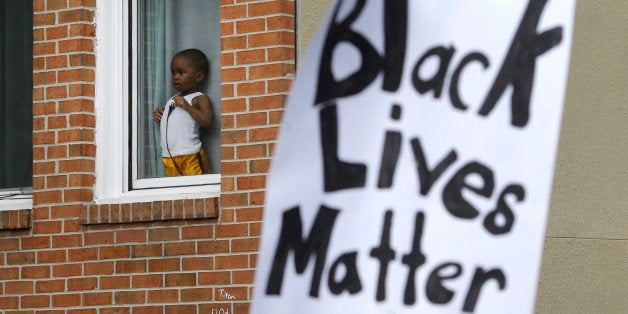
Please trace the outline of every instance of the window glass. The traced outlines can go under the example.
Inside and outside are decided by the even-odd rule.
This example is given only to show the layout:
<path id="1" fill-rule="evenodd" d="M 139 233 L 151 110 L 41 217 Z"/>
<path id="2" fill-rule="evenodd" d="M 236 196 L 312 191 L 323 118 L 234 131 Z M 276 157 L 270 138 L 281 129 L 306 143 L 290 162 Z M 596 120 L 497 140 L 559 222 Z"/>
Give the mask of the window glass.
<path id="1" fill-rule="evenodd" d="M 0 199 L 6 198 L 16 194 L 20 194 L 32 185 L 32 49 L 33 41 L 32 32 L 33 28 L 32 19 L 32 1 L 16 1 L 0 0 Z"/>
<path id="2" fill-rule="evenodd" d="M 209 160 L 211 174 L 220 174 L 220 19 L 220 0 L 137 0 L 132 3 L 132 39 L 132 80 L 133 136 L 131 164 L 132 164 L 132 189 L 159 186 L 180 185 L 177 180 L 143 181 L 141 179 L 160 178 L 165 177 L 162 156 L 160 123 L 153 121 L 153 110 L 164 105 L 172 97 L 178 94 L 172 83 L 171 60 L 176 53 L 184 49 L 195 48 L 201 50 L 209 59 L 209 72 L 206 79 L 200 86 L 200 91 L 208 95 L 211 100 L 212 122 L 210 127 L 201 131 L 202 146 Z M 219 183 L 219 177 L 207 175 L 205 179 L 196 178 L 195 184 Z"/>

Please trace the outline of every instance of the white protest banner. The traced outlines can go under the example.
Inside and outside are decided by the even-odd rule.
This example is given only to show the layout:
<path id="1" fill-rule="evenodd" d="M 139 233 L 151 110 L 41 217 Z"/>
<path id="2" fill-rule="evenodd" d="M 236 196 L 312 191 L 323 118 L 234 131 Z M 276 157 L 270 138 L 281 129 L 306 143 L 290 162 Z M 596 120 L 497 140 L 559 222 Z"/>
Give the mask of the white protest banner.
<path id="1" fill-rule="evenodd" d="M 530 1 L 476 0 L 472 1 L 346 0 L 335 3 L 300 64 L 287 104 L 269 178 L 252 313 L 529 313 L 533 310 L 565 88 L 571 40 L 574 0 Z"/>

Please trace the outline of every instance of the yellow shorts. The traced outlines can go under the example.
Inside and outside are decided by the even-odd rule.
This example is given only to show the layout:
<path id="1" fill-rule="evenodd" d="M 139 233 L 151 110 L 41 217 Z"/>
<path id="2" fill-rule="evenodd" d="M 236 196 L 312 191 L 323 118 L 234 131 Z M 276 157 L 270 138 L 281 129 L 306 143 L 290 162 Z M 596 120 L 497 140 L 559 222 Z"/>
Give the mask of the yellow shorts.
<path id="1" fill-rule="evenodd" d="M 162 161 L 164 165 L 164 169 L 166 176 L 196 175 L 205 174 L 209 174 L 209 163 L 204 149 L 201 149 L 199 153 L 169 157 L 162 157 Z"/>

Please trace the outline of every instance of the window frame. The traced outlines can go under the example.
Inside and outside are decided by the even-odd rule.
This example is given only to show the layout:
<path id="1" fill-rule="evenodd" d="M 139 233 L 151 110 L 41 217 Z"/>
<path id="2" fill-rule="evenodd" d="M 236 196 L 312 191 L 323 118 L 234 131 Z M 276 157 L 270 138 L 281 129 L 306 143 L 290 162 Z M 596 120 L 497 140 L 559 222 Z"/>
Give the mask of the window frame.
<path id="1" fill-rule="evenodd" d="M 132 105 L 137 93 L 132 87 L 132 80 L 137 78 L 132 61 L 135 56 L 132 47 L 137 33 L 129 28 L 134 19 L 132 6 L 137 4 L 137 0 L 96 1 L 96 95 L 95 100 L 96 122 L 96 151 L 94 201 L 98 203 L 117 203 L 217 197 L 220 193 L 220 174 L 134 180 L 133 175 L 134 150 L 131 146 L 133 140 L 137 140 L 137 135 L 132 133 L 137 109 Z"/>
<path id="2" fill-rule="evenodd" d="M 138 132 L 139 104 L 138 90 L 139 72 L 138 39 L 138 25 L 137 21 L 139 0 L 129 0 L 129 9 L 131 18 L 129 19 L 130 47 L 132 47 L 130 54 L 131 61 L 130 66 L 131 85 L 129 85 L 131 109 L 131 148 L 131 187 L 133 190 L 165 187 L 173 187 L 203 185 L 214 184 L 220 184 L 221 174 L 210 174 L 180 177 L 160 178 L 139 178 L 138 170 L 138 166 L 132 166 L 138 164 L 138 151 L 139 136 Z"/>
<path id="3" fill-rule="evenodd" d="M 0 189 L 0 211 L 32 209 L 33 203 L 32 196 L 33 192 L 32 184 L 31 186 L 20 186 L 4 188 Z M 2 53 L 3 47 L 0 48 L 0 76 L 3 76 L 4 67 L 2 63 L 1 63 L 5 58 Z M 5 14 L 4 10 L 0 8 L 0 14 Z M 0 42 L 0 46 L 5 46 L 5 42 Z M 0 33 L 0 40 L 3 40 L 3 35 Z M 33 87 L 32 81 L 30 85 L 31 91 Z M 34 27 L 31 22 L 31 32 Z M 2 95 L 2 91 L 0 88 L 0 98 Z M 4 82 L 0 77 L 0 83 Z M 33 57 L 33 53 L 31 53 L 31 60 Z M 32 14 L 32 6 L 31 8 L 31 16 Z M 32 165 L 32 157 L 31 159 L 31 167 Z M 31 129 L 31 135 L 33 130 Z M 31 119 L 33 118 L 31 114 Z"/>

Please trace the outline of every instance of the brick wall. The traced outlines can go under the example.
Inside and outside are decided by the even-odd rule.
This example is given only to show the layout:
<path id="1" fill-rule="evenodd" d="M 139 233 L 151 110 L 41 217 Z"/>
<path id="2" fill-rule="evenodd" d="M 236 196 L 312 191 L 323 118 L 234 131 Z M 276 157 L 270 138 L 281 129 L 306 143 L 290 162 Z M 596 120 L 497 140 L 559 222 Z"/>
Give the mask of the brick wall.
<path id="1" fill-rule="evenodd" d="M 96 0 L 34 0 L 33 113 L 33 209 L 0 212 L 0 313 L 247 313 L 252 295 L 252 283 L 260 229 L 266 176 L 282 110 L 282 106 L 294 72 L 294 20 L 295 0 L 222 0 L 221 22 L 222 68 L 222 192 L 220 199 L 177 200 L 126 204 L 93 204 L 95 153 L 95 30 L 94 19 Z"/>

